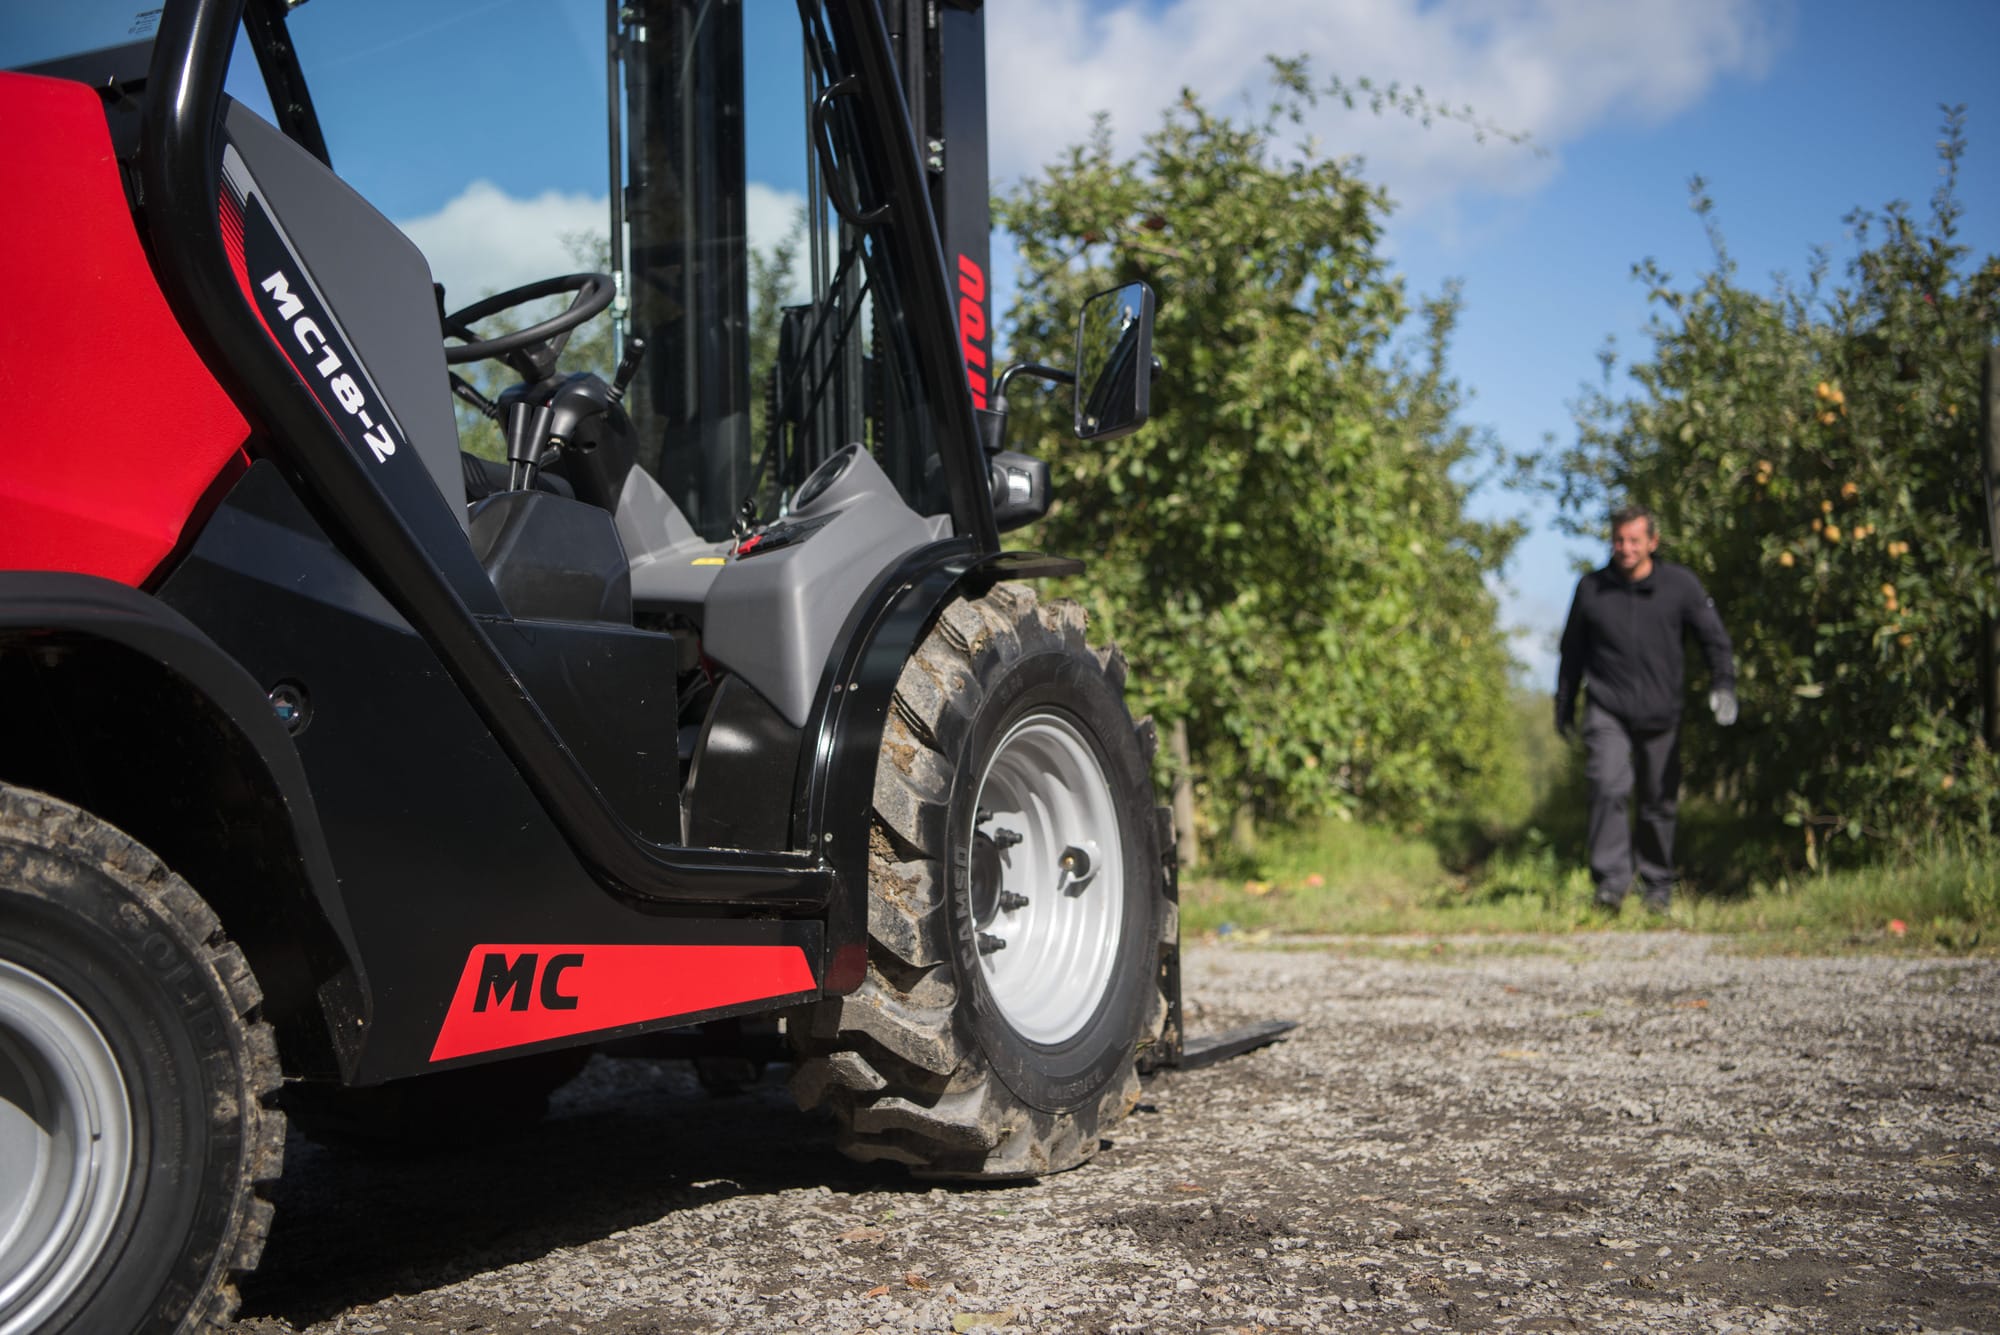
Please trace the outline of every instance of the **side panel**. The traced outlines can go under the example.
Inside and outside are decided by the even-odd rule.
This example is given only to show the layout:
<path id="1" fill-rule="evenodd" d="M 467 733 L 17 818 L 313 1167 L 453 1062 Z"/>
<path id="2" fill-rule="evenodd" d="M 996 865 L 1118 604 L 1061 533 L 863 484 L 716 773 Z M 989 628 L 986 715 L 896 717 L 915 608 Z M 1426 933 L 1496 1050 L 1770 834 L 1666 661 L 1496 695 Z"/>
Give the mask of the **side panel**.
<path id="1" fill-rule="evenodd" d="M 225 120 L 227 135 L 338 322 L 436 486 L 438 501 L 413 484 L 398 499 L 408 506 L 445 504 L 461 529 L 466 524 L 464 484 L 437 309 L 428 264 L 413 243 L 327 167 L 240 104 L 230 104 Z M 324 355 L 324 345 L 286 348 L 295 363 Z M 273 270 L 266 264 L 248 277 L 259 283 Z"/>
<path id="2" fill-rule="evenodd" d="M 809 979 L 819 966 L 824 932 L 819 921 L 722 919 L 611 894 L 595 880 L 427 645 L 321 531 L 272 465 L 260 462 L 225 500 L 160 593 L 266 684 L 288 683 L 310 711 L 296 741 L 376 1004 L 349 1080 L 364 1085 L 418 1073 L 438 1062 L 515 1055 L 526 1045 L 547 1046 L 683 1024 L 733 1011 L 770 1009 L 811 991 L 791 963 L 740 987 L 712 969 L 689 971 L 687 958 L 716 962 L 746 948 L 787 951 Z M 519 995 L 529 1022 L 491 1032 L 473 1009 L 440 1048 L 470 958 L 480 966 L 489 952 L 504 953 L 511 969 L 529 952 L 539 956 L 534 990 Z M 598 995 L 600 972 L 569 970 L 543 991 L 545 969 L 559 956 L 619 948 L 670 946 L 694 951 L 638 997 L 604 977 L 607 990 L 581 1015 L 565 1001 Z M 659 781 L 672 790 L 674 756 L 665 743 Z M 537 634 L 527 623 L 508 633 Z"/>
<path id="3" fill-rule="evenodd" d="M 80 83 L 0 73 L 0 197 L 7 200 L 7 237 L 0 254 L 0 397 L 9 414 L 0 479 L 0 569 L 75 571 L 136 587 L 146 581 L 180 541 L 188 521 L 219 476 L 240 469 L 247 424 L 191 348 L 161 294 L 133 222 L 98 95 Z"/>

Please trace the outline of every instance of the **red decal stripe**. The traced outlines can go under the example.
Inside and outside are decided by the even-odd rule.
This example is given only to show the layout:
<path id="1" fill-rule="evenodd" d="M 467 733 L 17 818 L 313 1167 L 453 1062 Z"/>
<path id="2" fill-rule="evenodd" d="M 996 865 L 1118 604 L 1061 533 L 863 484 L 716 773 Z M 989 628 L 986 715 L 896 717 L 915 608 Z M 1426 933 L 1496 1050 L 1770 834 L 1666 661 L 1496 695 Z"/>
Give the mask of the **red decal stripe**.
<path id="1" fill-rule="evenodd" d="M 812 993 L 817 986 L 803 950 L 796 946 L 741 946 L 518 944 L 480 944 L 471 948 L 430 1059 L 434 1062 L 750 1002 Z"/>

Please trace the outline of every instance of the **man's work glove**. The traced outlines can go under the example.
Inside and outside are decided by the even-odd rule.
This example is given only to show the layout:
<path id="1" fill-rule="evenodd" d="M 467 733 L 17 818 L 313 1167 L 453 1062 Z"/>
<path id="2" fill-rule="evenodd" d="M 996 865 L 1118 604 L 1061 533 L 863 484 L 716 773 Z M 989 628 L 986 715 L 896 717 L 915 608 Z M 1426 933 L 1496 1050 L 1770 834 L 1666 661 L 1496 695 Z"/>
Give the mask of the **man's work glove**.
<path id="1" fill-rule="evenodd" d="M 1738 719 L 1738 704 L 1733 688 L 1723 687 L 1711 691 L 1708 698 L 1709 706 L 1718 725 L 1725 727 L 1733 725 Z"/>
<path id="2" fill-rule="evenodd" d="M 1559 698 L 1555 701 L 1554 726 L 1559 736 L 1568 740 L 1573 730 L 1573 705 Z"/>

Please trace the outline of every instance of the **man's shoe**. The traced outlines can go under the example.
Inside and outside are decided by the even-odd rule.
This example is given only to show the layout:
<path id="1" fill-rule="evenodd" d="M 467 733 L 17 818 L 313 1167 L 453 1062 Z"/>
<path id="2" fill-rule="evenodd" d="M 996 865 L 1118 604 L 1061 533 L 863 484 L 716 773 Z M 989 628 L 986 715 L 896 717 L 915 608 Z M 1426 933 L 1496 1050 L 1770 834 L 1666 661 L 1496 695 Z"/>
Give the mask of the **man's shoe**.
<path id="1" fill-rule="evenodd" d="M 1643 897 L 1646 907 L 1656 913 L 1665 914 L 1670 910 L 1671 887 L 1650 887 L 1645 890 Z"/>
<path id="2" fill-rule="evenodd" d="M 1600 889 L 1593 895 L 1593 902 L 1596 907 L 1612 914 L 1617 914 L 1622 907 L 1623 895 L 1608 890 Z"/>

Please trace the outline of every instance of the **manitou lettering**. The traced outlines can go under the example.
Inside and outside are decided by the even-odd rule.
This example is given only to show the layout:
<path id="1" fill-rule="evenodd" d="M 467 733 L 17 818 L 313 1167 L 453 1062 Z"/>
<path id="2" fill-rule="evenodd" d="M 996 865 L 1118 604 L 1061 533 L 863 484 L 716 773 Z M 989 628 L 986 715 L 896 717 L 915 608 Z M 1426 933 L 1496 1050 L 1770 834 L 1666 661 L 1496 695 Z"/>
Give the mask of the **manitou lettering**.
<path id="1" fill-rule="evenodd" d="M 988 355 L 984 345 L 989 331 L 985 307 L 987 280 L 979 266 L 966 255 L 958 256 L 958 281 L 960 296 L 958 310 L 959 336 L 968 385 L 976 408 L 983 409 L 988 405 Z"/>

